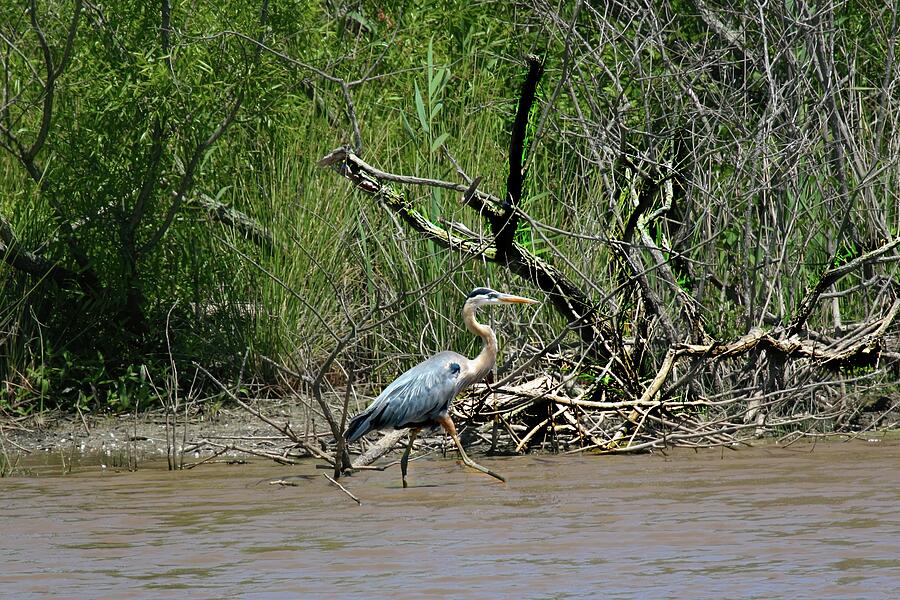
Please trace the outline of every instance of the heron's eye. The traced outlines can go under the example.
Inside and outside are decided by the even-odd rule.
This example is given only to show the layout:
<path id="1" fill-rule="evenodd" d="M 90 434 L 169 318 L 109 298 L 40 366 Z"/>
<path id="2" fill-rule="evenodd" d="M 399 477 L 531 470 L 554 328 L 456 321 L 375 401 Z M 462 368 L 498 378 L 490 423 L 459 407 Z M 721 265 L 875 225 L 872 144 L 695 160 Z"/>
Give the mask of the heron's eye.
<path id="1" fill-rule="evenodd" d="M 496 299 L 500 296 L 496 293 L 491 293 L 487 295 L 489 299 Z"/>

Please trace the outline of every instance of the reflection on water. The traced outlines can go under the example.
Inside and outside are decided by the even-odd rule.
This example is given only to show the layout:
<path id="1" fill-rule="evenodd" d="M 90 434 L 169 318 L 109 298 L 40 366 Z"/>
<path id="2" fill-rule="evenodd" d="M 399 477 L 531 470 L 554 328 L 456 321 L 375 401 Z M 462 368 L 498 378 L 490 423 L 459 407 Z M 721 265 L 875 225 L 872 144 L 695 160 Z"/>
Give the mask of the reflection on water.
<path id="1" fill-rule="evenodd" d="M 327 482 L 311 463 L 297 468 L 259 463 L 245 466 L 205 465 L 191 471 L 170 473 L 161 465 L 131 473 L 101 473 L 99 467 L 64 477 L 0 479 L 2 515 L 0 596 L 18 598 L 47 593 L 71 598 L 208 597 L 483 597 L 574 598 L 895 598 L 900 586 L 900 444 L 853 442 L 747 450 L 618 457 L 518 457 L 483 461 L 509 478 L 508 485 L 460 468 L 455 461 L 426 459 L 410 464 L 411 488 L 402 490 L 398 471 L 364 472 L 341 481 L 364 502 L 360 507 Z M 306 473 L 295 488 L 269 485 L 267 479 Z"/>

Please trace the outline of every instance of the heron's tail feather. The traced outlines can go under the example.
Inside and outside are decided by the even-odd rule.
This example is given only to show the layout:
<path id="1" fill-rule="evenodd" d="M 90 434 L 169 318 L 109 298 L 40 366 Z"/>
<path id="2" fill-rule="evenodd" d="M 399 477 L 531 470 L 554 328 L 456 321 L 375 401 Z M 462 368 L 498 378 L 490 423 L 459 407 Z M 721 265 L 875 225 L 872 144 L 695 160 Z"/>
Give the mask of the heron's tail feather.
<path id="1" fill-rule="evenodd" d="M 345 439 L 348 443 L 356 441 L 371 430 L 369 418 L 371 414 L 371 410 L 366 410 L 353 417 L 349 423 L 346 431 L 344 435 Z"/>
<path id="2" fill-rule="evenodd" d="M 357 440 L 371 431 L 383 428 L 382 417 L 387 407 L 387 403 L 381 403 L 375 402 L 366 409 L 352 418 L 344 435 L 345 440 L 349 443 Z"/>

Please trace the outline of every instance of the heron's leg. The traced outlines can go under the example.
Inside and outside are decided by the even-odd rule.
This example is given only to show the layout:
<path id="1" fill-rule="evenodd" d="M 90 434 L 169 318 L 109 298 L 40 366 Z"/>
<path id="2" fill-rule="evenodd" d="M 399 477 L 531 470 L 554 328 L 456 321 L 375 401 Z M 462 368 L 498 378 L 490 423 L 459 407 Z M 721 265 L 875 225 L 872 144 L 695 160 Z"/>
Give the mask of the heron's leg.
<path id="1" fill-rule="evenodd" d="M 403 454 L 400 462 L 402 478 L 402 483 L 404 488 L 408 488 L 407 479 L 407 469 L 409 456 L 415 439 L 418 433 L 419 429 L 409 429 L 409 442 Z"/>
<path id="2" fill-rule="evenodd" d="M 503 476 L 484 467 L 472 460 L 465 452 L 458 435 L 455 426 L 449 416 L 438 417 L 438 421 L 451 437 L 455 443 L 464 464 L 483 473 L 487 474 L 501 481 L 505 482 L 506 480 Z"/>

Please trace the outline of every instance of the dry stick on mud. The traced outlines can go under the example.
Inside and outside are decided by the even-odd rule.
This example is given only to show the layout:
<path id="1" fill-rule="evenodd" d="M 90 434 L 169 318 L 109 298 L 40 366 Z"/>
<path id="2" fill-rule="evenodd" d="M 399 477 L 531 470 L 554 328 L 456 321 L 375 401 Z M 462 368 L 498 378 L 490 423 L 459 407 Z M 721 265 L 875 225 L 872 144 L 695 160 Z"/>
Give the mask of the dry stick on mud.
<path id="1" fill-rule="evenodd" d="M 219 449 L 224 452 L 229 451 L 258 456 L 269 459 L 279 464 L 299 464 L 300 461 L 284 454 L 278 454 L 273 452 L 269 452 L 236 444 L 222 444 L 203 438 L 202 443 Z"/>
<path id="2" fill-rule="evenodd" d="M 184 470 L 189 470 L 202 465 L 213 461 L 220 456 L 228 451 L 230 449 L 227 447 L 221 448 L 213 454 L 197 462 L 184 465 L 182 465 Z"/>
<path id="3" fill-rule="evenodd" d="M 280 425 L 245 403 L 223 384 L 198 363 L 193 362 L 194 366 L 201 371 L 223 391 L 228 397 L 242 408 L 254 416 L 272 427 L 292 442 L 305 450 L 310 454 L 327 461 L 334 466 L 335 460 L 311 444 L 308 444 L 301 438 L 294 433 L 289 424 Z M 227 446 L 233 449 L 241 451 L 247 451 L 249 450 L 232 445 L 217 444 L 209 442 L 212 445 L 220 447 Z M 276 460 L 274 455 L 270 453 L 261 453 L 257 451 L 248 451 L 252 454 L 256 454 L 263 455 Z"/>

